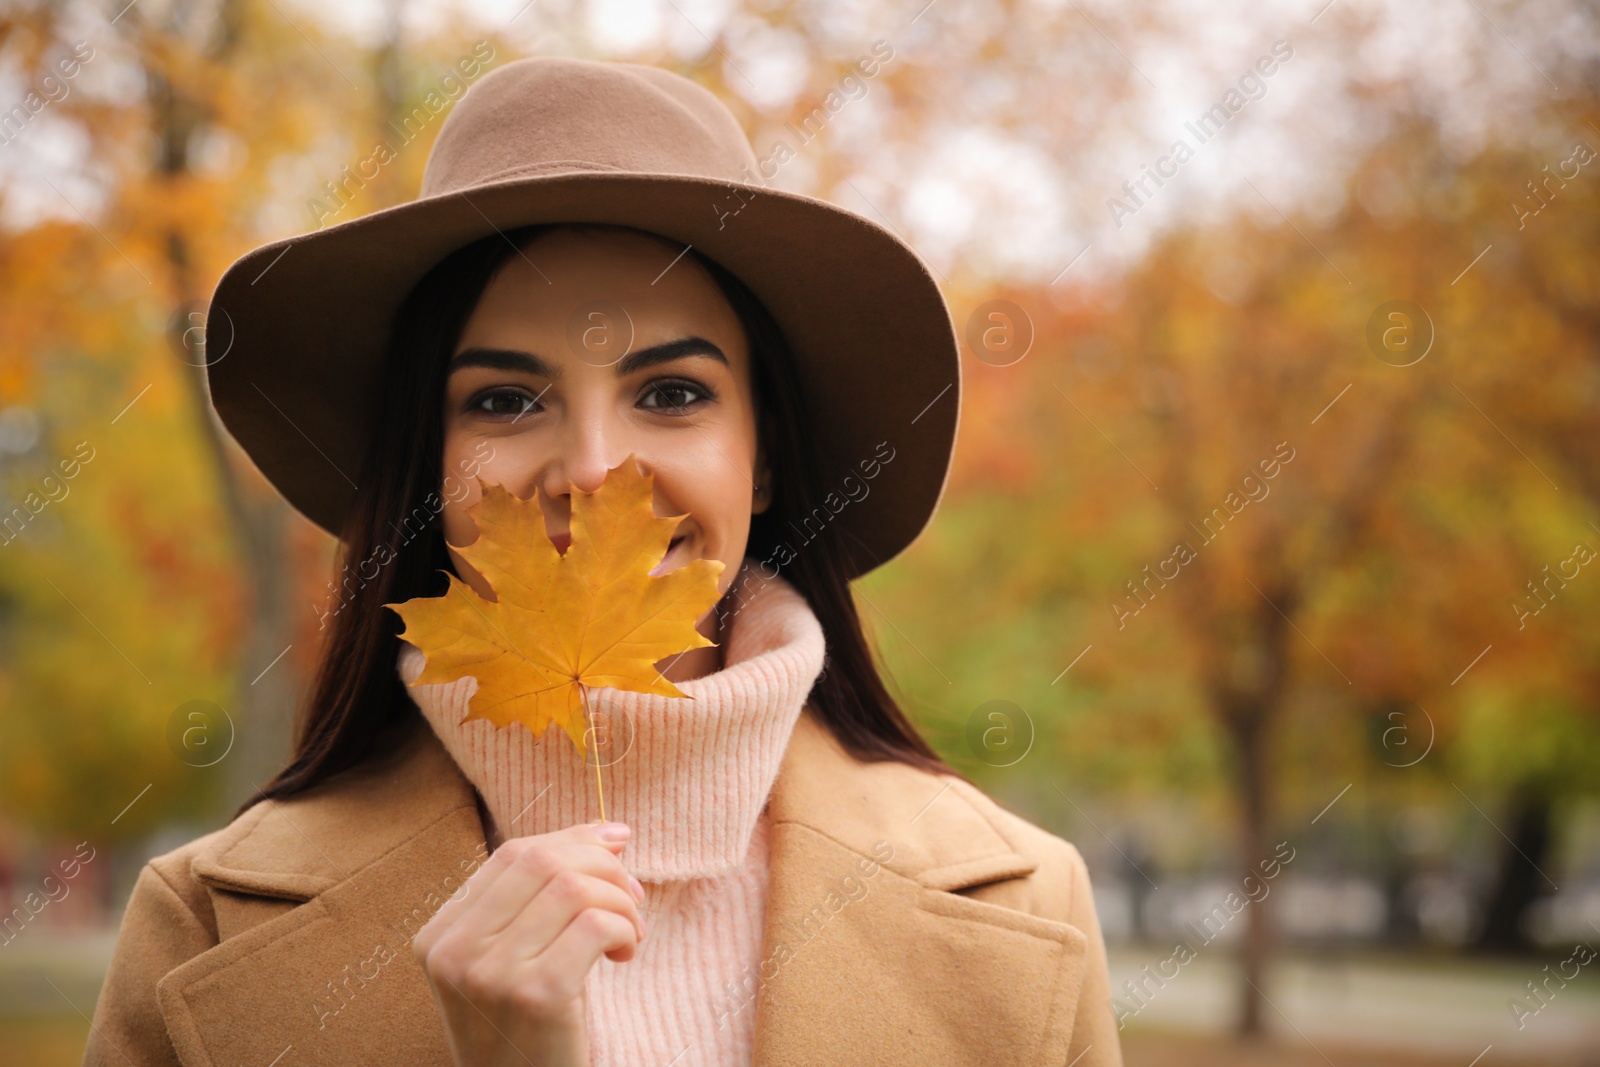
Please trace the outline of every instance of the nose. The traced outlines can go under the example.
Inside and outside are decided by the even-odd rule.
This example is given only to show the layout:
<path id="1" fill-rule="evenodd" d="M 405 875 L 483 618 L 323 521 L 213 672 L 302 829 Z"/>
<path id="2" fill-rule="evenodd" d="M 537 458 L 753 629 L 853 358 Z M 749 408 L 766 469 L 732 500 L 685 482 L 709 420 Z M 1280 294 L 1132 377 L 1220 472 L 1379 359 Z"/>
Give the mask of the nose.
<path id="1" fill-rule="evenodd" d="M 627 442 L 601 419 L 585 419 L 580 423 L 575 420 L 569 425 L 570 431 L 546 464 L 539 483 L 547 499 L 570 505 L 570 494 L 574 491 L 592 493 L 600 487 L 611 469 L 620 465 L 630 453 Z"/>

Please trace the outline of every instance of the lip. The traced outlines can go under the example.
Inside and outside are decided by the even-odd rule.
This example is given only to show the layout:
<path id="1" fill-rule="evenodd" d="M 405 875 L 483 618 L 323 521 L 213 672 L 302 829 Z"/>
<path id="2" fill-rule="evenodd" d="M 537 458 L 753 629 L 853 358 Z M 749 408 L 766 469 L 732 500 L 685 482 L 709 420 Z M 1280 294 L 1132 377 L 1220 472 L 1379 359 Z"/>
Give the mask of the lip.
<path id="1" fill-rule="evenodd" d="M 676 562 L 675 558 L 679 548 L 687 539 L 687 534 L 675 538 L 669 543 L 669 547 L 661 562 L 649 571 L 650 576 L 659 576 L 664 573 L 669 566 Z"/>

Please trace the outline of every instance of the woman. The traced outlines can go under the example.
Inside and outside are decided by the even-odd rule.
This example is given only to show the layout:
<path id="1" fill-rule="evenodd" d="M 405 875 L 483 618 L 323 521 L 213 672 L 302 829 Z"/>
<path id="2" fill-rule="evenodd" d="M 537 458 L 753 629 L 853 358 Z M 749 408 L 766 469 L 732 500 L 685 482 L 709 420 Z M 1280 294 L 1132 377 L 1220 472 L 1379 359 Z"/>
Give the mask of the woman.
<path id="1" fill-rule="evenodd" d="M 207 322 L 213 402 L 230 431 L 287 499 L 345 542 L 322 665 L 287 767 L 224 828 L 149 862 L 133 892 L 95 1019 L 85 1063 L 851 1064 L 1120 1064 L 1103 947 L 1083 862 L 1072 846 L 1005 810 L 944 765 L 900 712 L 876 671 L 847 585 L 912 542 L 938 505 L 954 441 L 960 369 L 947 306 L 924 266 L 894 235 L 838 207 L 751 184 L 756 159 L 732 115 L 705 89 L 653 67 L 537 58 L 510 63 L 477 82 L 442 127 L 417 201 L 251 252 L 223 276 Z M 422 666 L 386 605 L 441 593 L 446 569 L 489 592 L 457 550 L 478 535 L 468 510 L 488 483 L 540 500 L 551 540 L 566 548 L 573 493 L 591 491 L 628 458 L 653 477 L 655 513 L 683 517 L 658 574 L 700 558 L 722 560 L 721 601 L 698 624 L 715 644 L 657 664 L 693 701 L 600 689 L 591 694 L 612 823 L 600 824 L 590 765 L 561 734 L 462 720 L 476 681 L 412 686 Z"/>

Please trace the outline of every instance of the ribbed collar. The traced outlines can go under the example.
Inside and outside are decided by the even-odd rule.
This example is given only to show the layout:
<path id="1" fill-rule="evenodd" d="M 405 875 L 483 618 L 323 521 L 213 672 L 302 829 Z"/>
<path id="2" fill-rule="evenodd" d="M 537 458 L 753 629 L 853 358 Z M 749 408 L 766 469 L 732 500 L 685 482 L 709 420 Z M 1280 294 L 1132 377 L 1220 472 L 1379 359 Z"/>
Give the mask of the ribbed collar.
<path id="1" fill-rule="evenodd" d="M 608 817 L 634 828 L 626 853 L 630 871 L 643 881 L 669 881 L 727 873 L 744 858 L 796 722 L 823 665 L 825 645 L 821 624 L 802 595 L 782 576 L 764 577 L 753 559 L 745 558 L 724 603 L 724 667 L 714 673 L 676 684 L 691 700 L 604 688 L 589 691 L 594 722 L 618 732 L 601 768 Z M 406 688 L 465 776 L 476 786 L 501 835 L 508 837 L 546 833 L 600 817 L 593 762 L 584 762 L 562 729 L 549 727 L 537 741 L 520 723 L 500 730 L 484 720 L 462 721 L 477 680 L 467 676 L 451 683 Z M 407 683 L 422 673 L 421 651 L 403 642 L 398 671 Z"/>

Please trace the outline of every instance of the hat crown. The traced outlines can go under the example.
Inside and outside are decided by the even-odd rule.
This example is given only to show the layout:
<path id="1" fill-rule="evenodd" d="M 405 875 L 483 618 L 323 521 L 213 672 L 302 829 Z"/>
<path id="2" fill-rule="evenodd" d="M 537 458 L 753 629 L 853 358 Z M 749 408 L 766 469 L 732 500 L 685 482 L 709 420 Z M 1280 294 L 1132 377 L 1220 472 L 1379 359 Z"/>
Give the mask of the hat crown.
<path id="1" fill-rule="evenodd" d="M 536 175 L 609 172 L 681 174 L 742 183 L 758 183 L 758 164 L 747 137 L 729 109 L 709 90 L 675 73 L 644 65 L 555 57 L 538 57 L 513 61 L 486 74 L 468 90 L 448 116 L 430 152 L 419 194 L 424 198 Z"/>

